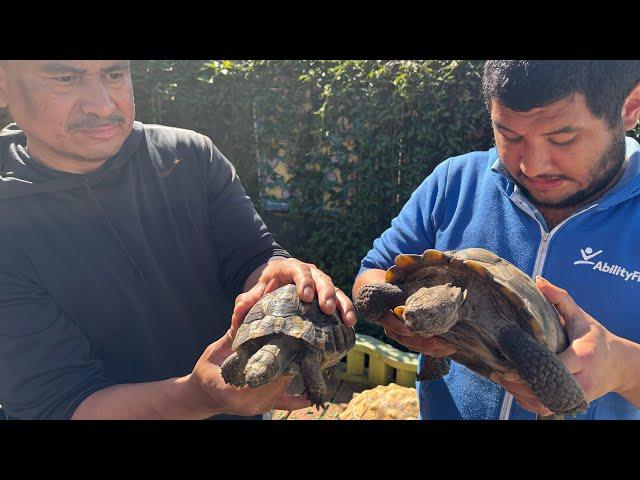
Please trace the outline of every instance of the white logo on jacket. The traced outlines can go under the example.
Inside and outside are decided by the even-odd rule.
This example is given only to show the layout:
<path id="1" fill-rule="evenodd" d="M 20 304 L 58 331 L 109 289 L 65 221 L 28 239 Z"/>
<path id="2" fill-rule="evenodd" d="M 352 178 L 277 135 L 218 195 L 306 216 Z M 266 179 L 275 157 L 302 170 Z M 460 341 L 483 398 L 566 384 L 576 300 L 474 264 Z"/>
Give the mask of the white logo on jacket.
<path id="1" fill-rule="evenodd" d="M 582 264 L 589 264 L 593 265 L 596 263 L 589 260 L 597 256 L 603 252 L 603 250 L 598 250 L 597 252 L 593 253 L 593 249 L 591 247 L 587 247 L 583 249 L 581 249 L 582 260 L 575 261 L 573 265 Z"/>
<path id="2" fill-rule="evenodd" d="M 603 250 L 594 251 L 591 247 L 587 246 L 586 248 L 580 249 L 582 260 L 578 260 L 573 262 L 574 265 L 592 265 L 592 270 L 610 274 L 616 276 L 623 278 L 626 281 L 632 280 L 640 282 L 640 271 L 634 270 L 628 270 L 622 266 L 615 264 L 610 265 L 605 261 L 599 260 L 596 262 L 591 260 L 603 253 Z"/>

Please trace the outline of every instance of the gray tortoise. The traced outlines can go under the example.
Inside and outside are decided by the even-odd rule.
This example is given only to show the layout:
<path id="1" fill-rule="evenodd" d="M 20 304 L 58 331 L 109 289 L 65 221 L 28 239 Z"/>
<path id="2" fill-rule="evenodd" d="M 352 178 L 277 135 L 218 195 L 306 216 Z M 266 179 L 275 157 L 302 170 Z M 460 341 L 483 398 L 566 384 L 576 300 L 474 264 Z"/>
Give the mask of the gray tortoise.
<path id="1" fill-rule="evenodd" d="M 318 407 L 328 400 L 326 380 L 333 373 L 333 368 L 340 360 L 355 344 L 355 330 L 343 324 L 337 311 L 331 315 L 324 314 L 320 309 L 316 298 L 310 303 L 300 301 L 294 284 L 288 284 L 264 296 L 250 309 L 238 331 L 233 343 L 233 348 L 236 352 L 227 358 L 222 365 L 222 375 L 226 383 L 238 386 L 257 387 L 273 380 L 283 374 L 301 375 L 305 393 L 308 399 Z"/>
<path id="2" fill-rule="evenodd" d="M 437 336 L 455 345 L 458 350 L 450 357 L 486 378 L 494 371 L 500 373 L 515 368 L 544 404 L 560 418 L 565 414 L 574 415 L 587 409 L 583 391 L 555 354 L 567 348 L 568 340 L 555 307 L 544 297 L 530 278 L 515 266 L 489 251 L 479 248 L 469 248 L 464 250 L 443 252 L 431 249 L 425 251 L 422 255 L 404 254 L 396 257 L 394 266 L 387 270 L 384 284 L 365 285 L 360 290 L 354 303 L 357 311 L 364 319 L 374 322 L 390 308 L 415 333 L 423 337 Z M 448 373 L 449 367 L 445 358 L 429 357 L 418 379 L 435 380 Z"/>

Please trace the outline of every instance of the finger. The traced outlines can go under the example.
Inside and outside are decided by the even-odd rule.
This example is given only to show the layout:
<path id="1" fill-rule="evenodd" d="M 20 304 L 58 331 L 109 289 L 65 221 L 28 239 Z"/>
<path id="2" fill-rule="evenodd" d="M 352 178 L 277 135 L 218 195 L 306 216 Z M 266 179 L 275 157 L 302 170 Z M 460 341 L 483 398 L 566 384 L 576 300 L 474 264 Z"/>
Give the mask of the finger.
<path id="1" fill-rule="evenodd" d="M 281 273 L 280 280 L 289 283 L 292 281 L 295 282 L 297 294 L 302 301 L 311 302 L 315 295 L 315 285 L 310 266 L 297 260 L 291 261 L 281 262 L 281 267 L 287 270 Z"/>
<path id="2" fill-rule="evenodd" d="M 511 382 L 522 383 L 526 383 L 518 373 L 516 370 L 508 370 L 508 371 L 503 374 L 502 373 L 502 378 L 506 381 Z"/>
<path id="3" fill-rule="evenodd" d="M 284 393 L 278 400 L 274 406 L 275 409 L 282 410 L 296 410 L 309 407 L 313 404 L 309 401 L 305 395 L 292 395 Z"/>
<path id="4" fill-rule="evenodd" d="M 332 315 L 336 310 L 337 301 L 336 294 L 336 288 L 330 277 L 320 270 L 311 265 L 310 269 L 318 299 L 318 301 L 320 308 L 325 314 Z"/>
<path id="5" fill-rule="evenodd" d="M 272 278 L 266 283 L 266 287 L 264 288 L 263 295 L 270 293 L 284 285 L 286 284 L 282 282 L 277 278 Z"/>
<path id="6" fill-rule="evenodd" d="M 265 293 L 265 284 L 260 282 L 259 282 L 248 291 L 237 296 L 236 299 L 232 316 L 232 325 L 234 329 L 239 328 L 245 316 L 248 312 L 258 301 Z"/>
<path id="7" fill-rule="evenodd" d="M 581 358 L 576 351 L 574 346 L 572 343 L 567 349 L 557 355 L 560 360 L 568 371 L 572 374 L 575 374 L 582 371 L 583 367 Z"/>
<path id="8" fill-rule="evenodd" d="M 536 278 L 536 284 L 540 290 L 545 296 L 557 309 L 567 323 L 571 321 L 576 315 L 582 314 L 582 310 L 575 302 L 566 290 L 560 288 L 550 283 L 549 281 L 538 275 Z"/>
<path id="9" fill-rule="evenodd" d="M 537 396 L 526 383 L 520 383 L 504 381 L 500 383 L 505 389 L 515 397 L 528 399 L 530 401 L 539 401 Z"/>
<path id="10" fill-rule="evenodd" d="M 541 416 L 548 416 L 554 413 L 550 410 L 539 401 L 531 401 L 527 399 L 519 398 L 515 398 L 516 402 L 524 409 Z"/>
<path id="11" fill-rule="evenodd" d="M 337 309 L 341 317 L 343 322 L 346 326 L 351 327 L 355 325 L 357 321 L 357 318 L 354 305 L 348 296 L 344 292 L 339 289 L 336 289 L 337 305 Z"/>
<path id="12" fill-rule="evenodd" d="M 382 327 L 386 330 L 392 331 L 394 334 L 404 336 L 415 336 L 415 333 L 410 330 L 403 321 L 398 318 L 393 312 L 388 312 L 380 318 L 378 322 Z"/>
<path id="13" fill-rule="evenodd" d="M 413 335 L 411 336 L 406 336 L 398 335 L 393 332 L 385 330 L 386 335 L 399 343 L 414 351 L 430 355 L 436 357 L 441 357 L 448 356 L 455 353 L 456 349 L 453 345 L 436 338 L 424 338 Z"/>

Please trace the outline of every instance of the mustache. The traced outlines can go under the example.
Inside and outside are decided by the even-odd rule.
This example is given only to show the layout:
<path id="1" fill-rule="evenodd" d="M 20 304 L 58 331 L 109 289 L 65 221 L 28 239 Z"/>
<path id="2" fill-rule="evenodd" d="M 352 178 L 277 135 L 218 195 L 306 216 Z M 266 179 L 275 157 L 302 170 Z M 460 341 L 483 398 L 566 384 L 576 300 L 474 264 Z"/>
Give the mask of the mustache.
<path id="1" fill-rule="evenodd" d="M 561 175 L 550 175 L 544 174 L 531 177 L 526 176 L 523 172 L 519 172 L 517 176 L 519 180 L 528 179 L 536 181 L 547 181 L 563 179 L 564 180 L 572 180 L 565 175 L 559 174 Z"/>
<path id="2" fill-rule="evenodd" d="M 119 114 L 114 114 L 110 116 L 105 118 L 101 118 L 94 115 L 85 117 L 78 119 L 69 124 L 69 129 L 92 129 L 122 124 L 125 120 L 123 115 Z"/>

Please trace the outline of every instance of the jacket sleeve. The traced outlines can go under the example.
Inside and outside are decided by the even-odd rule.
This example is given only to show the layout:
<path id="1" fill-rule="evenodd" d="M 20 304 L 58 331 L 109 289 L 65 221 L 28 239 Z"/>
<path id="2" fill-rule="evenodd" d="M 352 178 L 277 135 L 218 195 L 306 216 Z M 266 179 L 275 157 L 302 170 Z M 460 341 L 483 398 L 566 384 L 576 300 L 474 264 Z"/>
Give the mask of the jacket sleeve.
<path id="1" fill-rule="evenodd" d="M 100 363 L 92 357 L 89 343 L 78 327 L 69 320 L 48 294 L 22 272 L 9 272 L 5 262 L 0 273 L 0 403 L 10 418 L 31 419 L 70 419 L 79 404 L 92 393 L 114 384 L 102 372 Z"/>
<path id="2" fill-rule="evenodd" d="M 253 271 L 274 256 L 290 257 L 289 253 L 278 244 L 255 209 L 241 184 L 234 167 L 207 137 L 211 154 L 207 176 L 207 188 L 209 215 L 212 236 L 221 266 L 221 281 L 229 293 L 233 298 L 242 292 L 246 280 Z"/>
<path id="3" fill-rule="evenodd" d="M 448 166 L 449 162 L 445 161 L 437 166 L 434 170 L 413 193 L 398 215 L 392 220 L 391 225 L 380 237 L 374 240 L 373 247 L 362 260 L 358 275 L 369 269 L 386 269 L 393 265 L 395 257 L 400 254 L 421 254 L 424 250 L 435 247 L 438 228 L 441 221 L 444 209 L 444 200 L 447 183 Z"/>

